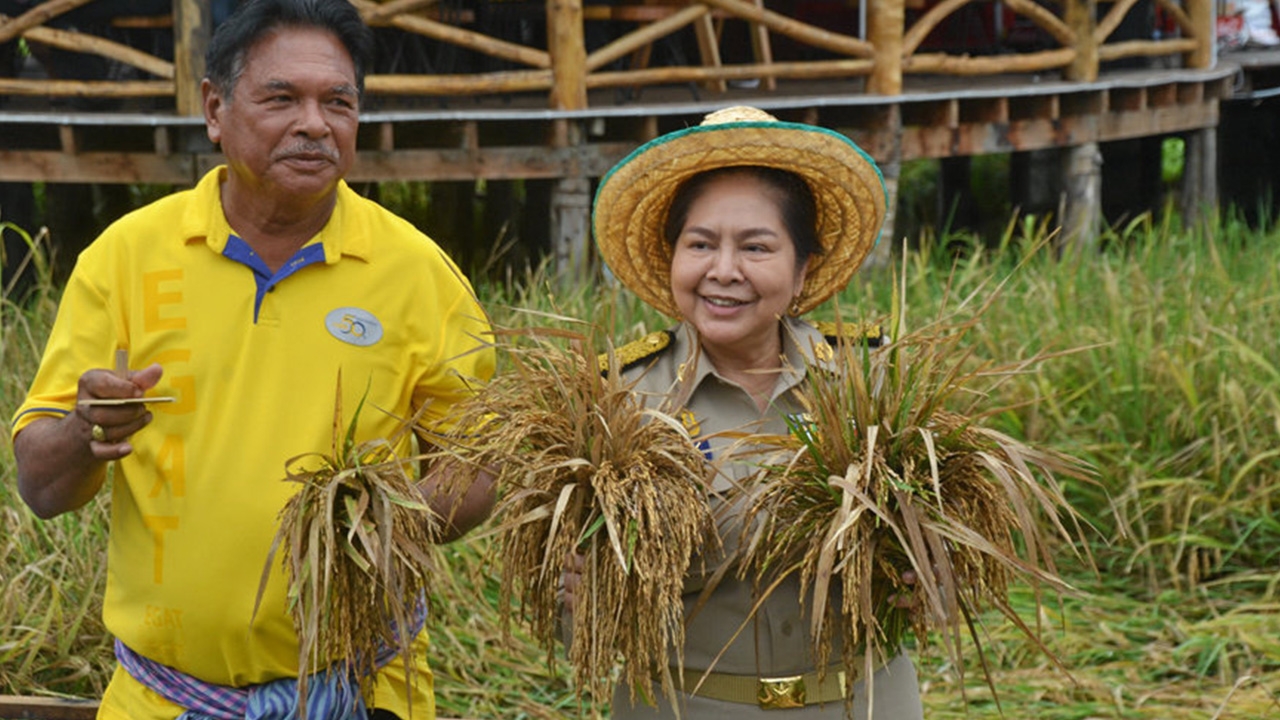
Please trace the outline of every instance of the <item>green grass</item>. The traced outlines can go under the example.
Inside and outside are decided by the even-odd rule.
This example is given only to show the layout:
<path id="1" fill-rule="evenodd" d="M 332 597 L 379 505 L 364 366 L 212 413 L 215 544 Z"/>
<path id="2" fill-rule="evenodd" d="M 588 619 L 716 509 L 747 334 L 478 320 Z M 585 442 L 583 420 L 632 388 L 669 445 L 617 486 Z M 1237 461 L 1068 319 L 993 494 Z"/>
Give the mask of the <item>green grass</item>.
<path id="1" fill-rule="evenodd" d="M 1229 217 L 1208 229 L 1154 223 L 1146 216 L 1107 234 L 1097 254 L 1056 256 L 1035 220 L 1012 222 L 997 248 L 948 240 L 914 251 L 905 259 L 907 316 L 921 321 L 971 295 L 989 304 L 968 340 L 979 355 L 1003 363 L 1053 349 L 1065 353 L 1006 380 L 991 391 L 993 405 L 1018 405 L 992 422 L 1021 439 L 1081 456 L 1098 468 L 1098 483 L 1073 482 L 1067 488 L 1071 502 L 1091 524 L 1097 574 L 1072 564 L 1068 548 L 1058 548 L 1064 573 L 1081 591 L 1036 615 L 1030 597 L 1014 598 L 1024 619 L 1042 622 L 1044 638 L 1066 669 L 1056 667 L 1008 623 L 990 616 L 984 646 L 1006 718 L 1259 718 L 1280 716 L 1280 349 L 1280 234 L 1273 228 L 1252 231 Z M 99 621 L 108 497 L 69 517 L 36 521 L 16 497 L 11 449 L 3 443 L 0 459 L 0 693 L 100 694 L 111 664 L 109 642 Z M 476 534 L 443 550 L 452 572 L 439 581 L 430 625 L 441 715 L 474 718 L 558 718 L 579 712 L 561 667 L 552 673 L 522 628 L 502 628 L 496 608 L 497 586 L 487 536 Z M 594 318 L 623 342 L 664 324 L 661 318 L 614 288 L 567 287 L 543 271 L 478 286 L 497 323 L 520 327 L 542 322 L 537 312 Z M 0 301 L 0 422 L 7 421 L 32 376 L 55 305 L 56 289 L 45 286 L 22 304 Z M 928 718 L 995 717 L 999 714 L 970 646 L 962 676 L 939 651 L 916 652 Z M 884 319 L 896 272 L 867 270 L 839 297 L 839 312 L 850 318 Z"/>

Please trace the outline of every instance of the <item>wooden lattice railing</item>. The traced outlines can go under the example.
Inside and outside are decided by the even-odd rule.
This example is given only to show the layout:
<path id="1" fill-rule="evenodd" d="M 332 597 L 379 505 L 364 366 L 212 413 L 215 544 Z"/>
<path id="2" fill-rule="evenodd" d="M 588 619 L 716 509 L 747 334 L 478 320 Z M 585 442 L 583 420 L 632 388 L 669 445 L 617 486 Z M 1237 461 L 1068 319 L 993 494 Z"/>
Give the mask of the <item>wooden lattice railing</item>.
<path id="1" fill-rule="evenodd" d="M 866 7 L 846 3 L 846 11 L 860 13 L 864 37 L 828 30 L 769 9 L 763 0 L 645 0 L 602 2 L 567 0 L 488 2 L 491 14 L 518 6 L 542 10 L 546 41 L 539 47 L 492 35 L 471 4 L 436 0 L 351 0 L 372 27 L 395 29 L 432 43 L 500 62 L 508 69 L 483 72 L 376 72 L 366 79 L 371 95 L 447 97 L 513 93 L 546 93 L 548 108 L 586 109 L 590 89 L 699 83 L 714 93 L 736 80 L 752 80 L 771 90 L 780 79 L 863 78 L 866 82 L 848 91 L 900 95 L 905 77 L 916 74 L 989 75 L 1056 70 L 1070 80 L 1094 81 L 1101 63 L 1132 57 L 1168 57 L 1188 68 L 1207 68 L 1212 62 L 1211 0 L 1155 0 L 1176 29 L 1168 39 L 1112 39 L 1117 29 L 1141 0 L 1117 0 L 1099 20 L 1095 0 L 940 0 L 908 22 L 907 0 L 864 0 Z M 198 84 L 210 27 L 206 2 L 175 0 L 171 16 L 115 19 L 112 26 L 148 25 L 173 34 L 173 59 L 161 57 L 103 35 L 58 28 L 59 18 L 96 0 L 50 0 L 15 18 L 0 17 L 0 43 L 21 38 L 30 45 L 94 54 L 137 70 L 145 79 L 109 80 L 28 79 L 0 77 L 0 95 L 173 98 L 177 112 L 189 115 L 199 114 Z M 973 56 L 959 52 L 922 52 L 928 38 L 961 10 L 981 2 L 996 2 L 1037 27 L 1050 47 L 1029 51 Z M 651 65 L 653 45 L 689 28 L 696 37 L 698 63 Z M 746 24 L 753 58 L 748 62 L 725 63 L 721 57 L 722 30 L 727 22 Z M 824 56 L 820 59 L 775 60 L 770 39 L 780 37 Z M 609 28 L 625 27 L 588 52 L 585 27 L 592 23 L 607 23 Z"/>

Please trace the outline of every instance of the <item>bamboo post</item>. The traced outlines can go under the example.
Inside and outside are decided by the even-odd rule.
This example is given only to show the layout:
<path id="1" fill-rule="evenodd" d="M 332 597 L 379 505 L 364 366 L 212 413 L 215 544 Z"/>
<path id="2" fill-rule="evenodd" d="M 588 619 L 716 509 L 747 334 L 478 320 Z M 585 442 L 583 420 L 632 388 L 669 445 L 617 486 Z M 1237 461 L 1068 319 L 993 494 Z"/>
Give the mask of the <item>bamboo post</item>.
<path id="1" fill-rule="evenodd" d="M 905 0 L 867 0 L 869 5 L 867 37 L 874 49 L 875 64 L 868 82 L 868 93 L 884 95 L 900 95 L 902 90 L 903 46 L 905 15 Z"/>
<path id="2" fill-rule="evenodd" d="M 576 284 L 587 280 L 590 266 L 590 181 L 575 172 L 556 181 L 551 193 L 551 242 L 556 274 L 563 284 Z M 547 0 L 548 44 L 553 80 L 549 100 L 552 110 L 578 110 L 587 108 L 586 81 L 586 57 L 582 0 Z M 582 141 L 582 133 L 577 121 L 559 119 L 554 124 L 551 146 L 558 148 L 578 146 Z"/>
<path id="3" fill-rule="evenodd" d="M 203 114 L 200 84 L 205 74 L 205 56 L 212 34 L 212 14 L 209 4 L 195 0 L 177 0 L 173 3 L 174 21 L 174 75 L 176 111 L 179 115 L 198 116 Z"/>
<path id="4" fill-rule="evenodd" d="M 722 68 L 722 64 L 717 34 L 710 14 L 704 14 L 695 21 L 695 30 L 702 66 L 712 68 Z M 704 82 L 702 86 L 710 92 L 723 93 L 727 90 L 727 83 L 722 78 L 714 78 Z"/>
<path id="5" fill-rule="evenodd" d="M 1194 28 L 1194 38 L 1197 42 L 1197 48 L 1184 56 L 1184 63 L 1188 68 L 1201 69 L 1212 68 L 1215 63 L 1215 55 L 1214 0 L 1185 0 L 1185 6 L 1189 20 Z"/>
<path id="6" fill-rule="evenodd" d="M 586 59 L 582 0 L 547 0 L 548 46 L 552 69 L 553 83 L 550 96 L 551 109 L 564 110 L 583 109 L 587 107 L 586 86 Z"/>
<path id="7" fill-rule="evenodd" d="M 767 26 L 757 23 L 751 23 L 750 28 L 754 57 L 757 63 L 769 65 L 773 62 L 772 50 Z M 771 91 L 777 89 L 776 80 L 773 76 L 765 76 L 760 84 L 763 89 Z M 754 4 L 759 8 L 764 9 L 764 0 L 755 0 Z"/>
<path id="8" fill-rule="evenodd" d="M 1075 58 L 1065 69 L 1064 75 L 1067 80 L 1086 82 L 1093 82 L 1097 80 L 1099 70 L 1098 43 L 1095 34 L 1097 0 L 1067 0 L 1064 11 L 1066 24 L 1075 35 Z"/>

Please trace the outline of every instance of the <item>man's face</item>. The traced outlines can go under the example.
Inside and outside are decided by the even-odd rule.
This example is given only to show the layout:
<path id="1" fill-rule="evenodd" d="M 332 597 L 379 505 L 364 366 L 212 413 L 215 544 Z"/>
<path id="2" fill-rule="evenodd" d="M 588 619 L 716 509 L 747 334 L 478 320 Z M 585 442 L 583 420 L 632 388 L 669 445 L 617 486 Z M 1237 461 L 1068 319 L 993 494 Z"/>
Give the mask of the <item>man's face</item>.
<path id="1" fill-rule="evenodd" d="M 235 183 L 267 200 L 306 201 L 329 195 L 354 162 L 358 114 L 358 96 L 353 60 L 337 37 L 322 29 L 285 27 L 268 34 L 247 50 L 244 71 L 227 98 L 206 81 L 202 87 L 208 135 L 213 142 L 220 143 Z"/>

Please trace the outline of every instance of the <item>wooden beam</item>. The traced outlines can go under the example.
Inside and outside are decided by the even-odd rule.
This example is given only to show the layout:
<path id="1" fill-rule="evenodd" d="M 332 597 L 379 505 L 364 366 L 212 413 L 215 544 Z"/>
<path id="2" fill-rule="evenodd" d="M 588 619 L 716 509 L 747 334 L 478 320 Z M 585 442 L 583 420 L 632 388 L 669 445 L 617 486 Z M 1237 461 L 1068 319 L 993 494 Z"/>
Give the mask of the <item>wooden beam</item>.
<path id="1" fill-rule="evenodd" d="M 868 58 L 875 55 L 875 49 L 870 43 L 838 33 L 831 32 L 793 19 L 779 13 L 756 6 L 745 0 L 700 0 L 705 4 L 719 8 L 729 14 L 752 23 L 764 26 L 773 31 L 814 47 L 849 56 Z"/>
<path id="2" fill-rule="evenodd" d="M 661 38 L 673 33 L 707 14 L 709 10 L 704 5 L 694 4 L 675 13 L 665 15 L 662 19 L 644 26 L 617 39 L 588 55 L 585 61 L 588 72 L 594 71 L 614 61 L 644 47 Z"/>
<path id="3" fill-rule="evenodd" d="M 175 84 L 172 80 L 138 81 L 96 81 L 0 78 L 0 94 L 31 96 L 45 96 L 58 97 L 65 96 L 111 98 L 173 96 Z"/>
<path id="4" fill-rule="evenodd" d="M 430 38 L 524 65 L 537 68 L 551 68 L 550 55 L 544 51 L 509 42 L 426 18 L 400 14 L 386 21 L 389 25 Z M 375 11 L 379 6 L 371 0 L 350 0 L 362 13 Z"/>
<path id="5" fill-rule="evenodd" d="M 594 73 L 586 78 L 588 88 L 593 89 L 634 85 L 648 85 L 699 82 L 715 78 L 724 80 L 772 77 L 797 79 L 846 78 L 870 74 L 874 65 L 873 61 L 861 59 L 839 60 L 740 65 L 723 65 L 718 68 L 690 67 L 666 67 L 636 70 Z"/>
<path id="6" fill-rule="evenodd" d="M 1117 0 L 1108 11 L 1102 20 L 1098 22 L 1093 31 L 1093 36 L 1096 43 L 1100 45 L 1104 43 L 1118 27 L 1128 13 L 1136 4 L 1139 0 Z"/>
<path id="7" fill-rule="evenodd" d="M 40 27 L 35 27 L 22 34 L 27 40 L 74 52 L 94 54 L 132 66 L 163 79 L 174 79 L 174 64 L 157 57 L 105 38 L 85 33 Z"/>
<path id="8" fill-rule="evenodd" d="M 0 150 L 0 181 L 13 182 L 45 182 L 114 183 L 133 184 L 146 183 L 192 185 L 197 178 L 191 154 L 156 155 L 151 153 L 87 152 L 75 154 L 53 151 Z"/>
<path id="9" fill-rule="evenodd" d="M 507 147 L 468 149 L 398 149 L 392 152 L 360 151 L 347 179 L 352 182 L 387 180 L 447 180 L 555 179 L 579 175 L 583 177 L 600 177 L 637 147 L 638 143 L 597 143 L 550 149 L 543 147 Z"/>
<path id="10" fill-rule="evenodd" d="M 1073 47 L 1076 41 L 1076 35 L 1064 22 L 1055 15 L 1051 9 L 1039 4 L 1033 0 L 1004 0 L 1005 4 L 1017 13 L 1031 20 L 1036 25 L 1043 29 L 1058 41 L 1063 47 Z"/>
<path id="11" fill-rule="evenodd" d="M 988 75 L 1006 73 L 1027 73 L 1059 68 L 1070 65 L 1076 56 L 1076 50 L 1069 48 L 1013 55 L 973 57 L 936 53 L 911 55 L 903 60 L 903 71 L 910 73 L 940 73 L 956 75 Z"/>
<path id="12" fill-rule="evenodd" d="M 8 18 L 0 15 L 0 44 L 9 41 L 19 36 L 29 29 L 42 25 L 49 20 L 70 10 L 86 4 L 92 0 L 51 0 L 34 4 L 31 9 L 14 18 Z"/>
<path id="13" fill-rule="evenodd" d="M 1152 57 L 1181 54 L 1194 52 L 1198 46 L 1199 40 L 1187 38 L 1176 38 L 1167 40 L 1137 40 L 1117 42 L 1100 45 L 1097 49 L 1099 62 L 1111 61 L 1127 57 Z"/>
<path id="14" fill-rule="evenodd" d="M 392 0 L 373 7 L 366 7 L 360 10 L 361 17 L 368 25 L 376 25 L 384 23 L 396 15 L 411 13 L 436 4 L 439 0 Z"/>
<path id="15" fill-rule="evenodd" d="M 520 70 L 513 71 L 477 74 L 434 75 L 398 74 L 368 75 L 366 79 L 366 91 L 371 94 L 390 95 L 444 95 L 463 96 L 514 92 L 545 91 L 552 87 L 553 79 L 551 70 Z"/>
<path id="16" fill-rule="evenodd" d="M 0 718 L 7 720 L 95 720 L 99 702 L 89 700 L 82 700 L 24 696 L 0 695 Z"/>

